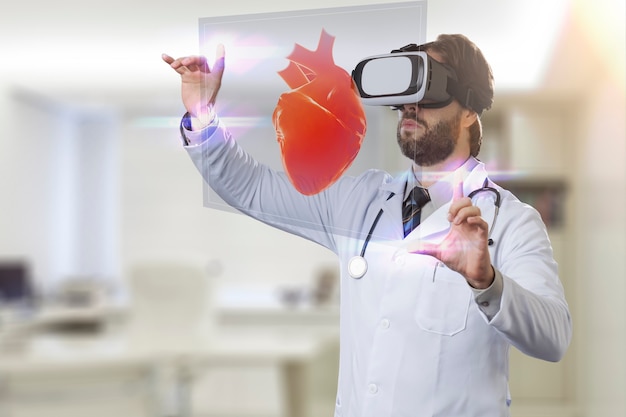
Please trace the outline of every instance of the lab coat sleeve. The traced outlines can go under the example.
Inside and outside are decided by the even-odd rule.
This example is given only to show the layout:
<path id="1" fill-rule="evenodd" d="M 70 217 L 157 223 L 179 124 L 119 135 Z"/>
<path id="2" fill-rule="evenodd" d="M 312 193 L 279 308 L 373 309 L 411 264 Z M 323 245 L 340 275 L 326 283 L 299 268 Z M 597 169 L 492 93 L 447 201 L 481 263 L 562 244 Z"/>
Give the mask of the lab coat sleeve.
<path id="1" fill-rule="evenodd" d="M 488 322 L 495 328 L 523 353 L 544 360 L 556 362 L 562 358 L 571 340 L 572 329 L 571 320 L 562 285 L 558 276 L 558 268 L 553 256 L 552 249 L 545 226 L 536 210 L 518 201 L 508 203 L 522 208 L 510 208 L 511 212 L 520 214 L 511 217 L 503 226 L 500 236 L 500 249 L 495 265 L 503 276 L 503 285 L 500 311 Z M 508 209 L 503 206 L 503 211 Z"/>
<path id="2" fill-rule="evenodd" d="M 289 181 L 285 173 L 275 171 L 255 160 L 238 145 L 222 122 L 218 120 L 218 126 L 212 133 L 194 145 L 185 147 L 195 165 L 208 185 L 229 205 L 245 214 L 278 228 L 316 242 L 334 251 L 335 245 L 333 234 L 333 215 L 328 200 L 334 198 L 336 203 L 343 201 L 335 195 L 350 191 L 341 188 L 350 186 L 344 180 L 343 185 L 338 184 L 314 196 L 306 196 L 298 192 Z"/>
<path id="3" fill-rule="evenodd" d="M 490 320 L 496 315 L 500 308 L 503 286 L 503 277 L 499 270 L 494 267 L 494 280 L 490 287 L 486 289 L 478 289 L 472 288 L 472 292 L 474 293 L 474 299 L 481 312 Z"/>

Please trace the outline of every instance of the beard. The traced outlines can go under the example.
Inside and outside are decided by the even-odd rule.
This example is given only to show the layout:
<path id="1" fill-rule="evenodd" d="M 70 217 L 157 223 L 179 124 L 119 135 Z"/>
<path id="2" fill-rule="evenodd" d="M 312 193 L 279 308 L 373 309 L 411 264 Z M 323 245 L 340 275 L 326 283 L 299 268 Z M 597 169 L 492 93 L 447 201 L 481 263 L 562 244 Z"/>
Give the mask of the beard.
<path id="1" fill-rule="evenodd" d="M 431 127 L 423 120 L 417 119 L 416 112 L 406 112 L 402 117 L 398 123 L 397 132 L 397 140 L 402 154 L 412 160 L 419 166 L 431 166 L 446 160 L 453 152 L 456 146 L 460 132 L 460 114 L 455 115 L 451 119 L 438 121 L 438 123 Z M 416 120 L 423 127 L 424 131 L 421 136 L 417 136 L 414 132 L 401 132 L 401 124 L 404 119 Z"/>

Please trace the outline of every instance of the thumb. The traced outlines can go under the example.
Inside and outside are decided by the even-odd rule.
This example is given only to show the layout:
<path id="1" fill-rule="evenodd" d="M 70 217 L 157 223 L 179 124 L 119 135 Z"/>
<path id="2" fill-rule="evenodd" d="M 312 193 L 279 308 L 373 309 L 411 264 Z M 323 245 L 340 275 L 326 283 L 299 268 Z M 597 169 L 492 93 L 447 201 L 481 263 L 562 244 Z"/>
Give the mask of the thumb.
<path id="1" fill-rule="evenodd" d="M 394 256 L 399 256 L 403 254 L 410 253 L 432 256 L 439 259 L 440 257 L 441 248 L 439 244 L 437 244 L 430 242 L 425 242 L 419 239 L 410 241 L 405 244 L 398 250 Z"/>

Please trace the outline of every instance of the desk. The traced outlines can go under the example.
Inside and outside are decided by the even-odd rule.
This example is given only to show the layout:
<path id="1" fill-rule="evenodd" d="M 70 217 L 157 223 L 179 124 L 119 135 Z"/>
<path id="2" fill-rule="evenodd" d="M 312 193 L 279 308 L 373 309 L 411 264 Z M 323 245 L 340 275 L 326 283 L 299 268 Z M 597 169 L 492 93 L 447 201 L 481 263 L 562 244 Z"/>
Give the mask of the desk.
<path id="1" fill-rule="evenodd" d="M 310 417 L 310 404 L 307 368 L 326 349 L 335 347 L 339 336 L 336 330 L 324 329 L 303 330 L 291 326 L 272 329 L 265 328 L 245 329 L 237 327 L 225 327 L 218 329 L 206 343 L 200 345 L 160 348 L 157 341 L 151 345 L 144 344 L 140 347 L 132 343 L 122 334 L 107 334 L 76 337 L 34 332 L 19 348 L 0 352 L 0 376 L 5 384 L 10 384 L 12 378 L 45 376 L 51 374 L 118 369 L 142 369 L 147 373 L 154 373 L 155 368 L 164 367 L 173 369 L 176 376 L 176 388 L 185 399 L 188 394 L 187 385 L 196 370 L 226 365 L 271 365 L 279 367 L 283 380 L 286 415 L 290 417 Z M 188 404 L 186 400 L 180 404 L 179 416 L 188 415 Z"/>
<path id="2" fill-rule="evenodd" d="M 265 326 L 274 327 L 305 326 L 315 329 L 338 329 L 339 325 L 339 310 L 337 307 L 319 308 L 308 307 L 300 308 L 287 308 L 283 307 L 265 308 L 260 307 L 244 308 L 223 307 L 215 310 L 217 321 L 219 325 L 227 327 L 240 326 L 248 326 L 252 327 Z"/>

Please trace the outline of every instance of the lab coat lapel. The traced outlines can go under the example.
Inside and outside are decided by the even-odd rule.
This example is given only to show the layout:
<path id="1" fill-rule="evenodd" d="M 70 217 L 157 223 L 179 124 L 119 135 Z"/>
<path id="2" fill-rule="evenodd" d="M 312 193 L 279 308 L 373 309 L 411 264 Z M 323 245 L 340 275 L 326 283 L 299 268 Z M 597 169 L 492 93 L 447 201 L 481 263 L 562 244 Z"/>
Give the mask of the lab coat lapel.
<path id="1" fill-rule="evenodd" d="M 407 239 L 418 239 L 431 241 L 437 243 L 446 235 L 450 228 L 450 224 L 447 218 L 450 202 L 448 202 L 437 210 L 427 218 L 419 224 L 420 225 L 407 236 Z"/>
<path id="2" fill-rule="evenodd" d="M 388 183 L 382 185 L 380 188 L 381 193 L 384 197 L 380 207 L 384 212 L 380 220 L 380 225 L 377 229 L 386 231 L 385 239 L 402 240 L 404 237 L 402 223 L 402 203 L 404 195 L 404 190 L 406 185 L 409 172 L 405 172 Z"/>

